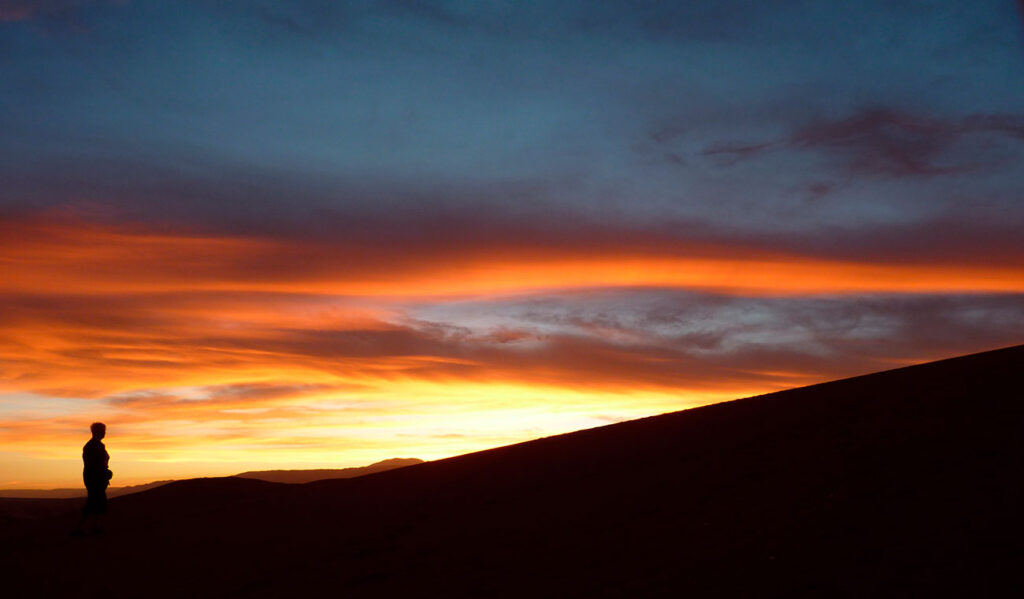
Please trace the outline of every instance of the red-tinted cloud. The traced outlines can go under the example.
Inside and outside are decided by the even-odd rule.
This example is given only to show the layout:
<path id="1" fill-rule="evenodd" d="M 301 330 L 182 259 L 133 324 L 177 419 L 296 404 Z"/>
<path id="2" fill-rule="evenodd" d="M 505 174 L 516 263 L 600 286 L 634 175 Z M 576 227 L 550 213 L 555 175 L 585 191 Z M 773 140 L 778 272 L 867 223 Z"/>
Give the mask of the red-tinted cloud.
<path id="1" fill-rule="evenodd" d="M 1019 154 L 1021 143 L 1024 139 L 1024 115 L 992 114 L 950 118 L 924 116 L 891 109 L 865 109 L 845 118 L 818 122 L 803 126 L 786 138 L 761 142 L 723 142 L 707 146 L 702 153 L 730 165 L 766 153 L 785 149 L 823 150 L 831 154 L 846 173 L 859 176 L 895 178 L 906 177 L 927 177 L 965 173 L 1002 163 Z"/>

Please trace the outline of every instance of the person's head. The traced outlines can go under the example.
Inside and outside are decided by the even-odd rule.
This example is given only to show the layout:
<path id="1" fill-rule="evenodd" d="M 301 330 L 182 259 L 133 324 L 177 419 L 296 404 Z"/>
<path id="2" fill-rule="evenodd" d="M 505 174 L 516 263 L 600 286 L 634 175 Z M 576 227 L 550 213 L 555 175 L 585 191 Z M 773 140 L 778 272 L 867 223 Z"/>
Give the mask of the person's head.
<path id="1" fill-rule="evenodd" d="M 90 429 L 93 437 L 98 439 L 102 439 L 105 435 L 106 427 L 104 423 L 99 422 L 95 422 L 91 424 Z"/>

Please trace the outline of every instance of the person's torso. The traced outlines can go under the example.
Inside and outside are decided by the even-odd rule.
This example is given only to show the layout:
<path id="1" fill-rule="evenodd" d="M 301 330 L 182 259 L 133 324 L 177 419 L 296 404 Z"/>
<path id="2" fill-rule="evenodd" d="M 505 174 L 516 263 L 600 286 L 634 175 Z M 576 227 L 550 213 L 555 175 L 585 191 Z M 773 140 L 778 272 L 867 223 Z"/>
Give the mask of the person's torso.
<path id="1" fill-rule="evenodd" d="M 83 448 L 83 457 L 84 469 L 87 474 L 94 474 L 105 473 L 108 467 L 109 456 L 103 443 L 96 439 L 91 439 Z"/>

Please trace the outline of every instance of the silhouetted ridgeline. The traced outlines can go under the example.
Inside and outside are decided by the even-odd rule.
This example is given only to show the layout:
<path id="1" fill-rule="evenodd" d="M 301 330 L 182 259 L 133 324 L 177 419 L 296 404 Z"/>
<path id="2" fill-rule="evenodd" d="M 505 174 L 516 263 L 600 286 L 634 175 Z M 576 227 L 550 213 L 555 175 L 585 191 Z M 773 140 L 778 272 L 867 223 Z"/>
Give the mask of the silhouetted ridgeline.
<path id="1" fill-rule="evenodd" d="M 257 479 L 271 482 L 294 483 L 303 483 L 332 478 L 350 478 L 422 463 L 424 461 L 416 458 L 394 458 L 374 463 L 368 466 L 338 469 L 281 470 L 251 471 L 233 475 L 237 477 Z M 0 490 L 0 498 L 43 498 L 56 499 L 86 497 L 84 486 L 79 488 Z M 108 498 L 147 490 L 173 482 L 173 479 L 142 484 L 108 488 L 107 492 Z"/>
<path id="2" fill-rule="evenodd" d="M 69 500 L 1 501 L 0 540 L 11 595 L 92 596 L 429 596 L 460 597 L 499 596 L 672 596 L 843 597 L 1021 596 L 1021 524 L 1024 409 L 1020 392 L 1024 353 L 1022 346 L 618 424 L 356 478 L 290 485 L 238 478 L 185 480 L 111 501 L 107 536 L 77 540 L 67 536 L 76 503 Z"/>
<path id="3" fill-rule="evenodd" d="M 84 487 L 77 488 L 39 489 L 14 489 L 0 490 L 0 498 L 43 498 L 54 499 L 86 497 L 86 491 Z M 135 493 L 173 482 L 171 479 L 136 485 L 120 486 L 112 486 L 107 489 L 107 497 L 112 497 Z"/>
<path id="4" fill-rule="evenodd" d="M 423 463 L 423 460 L 415 458 L 393 458 L 374 463 L 368 466 L 340 469 L 279 470 L 255 471 L 244 472 L 236 475 L 236 477 L 257 479 L 270 482 L 291 483 L 304 483 L 333 478 L 350 478 Z"/>

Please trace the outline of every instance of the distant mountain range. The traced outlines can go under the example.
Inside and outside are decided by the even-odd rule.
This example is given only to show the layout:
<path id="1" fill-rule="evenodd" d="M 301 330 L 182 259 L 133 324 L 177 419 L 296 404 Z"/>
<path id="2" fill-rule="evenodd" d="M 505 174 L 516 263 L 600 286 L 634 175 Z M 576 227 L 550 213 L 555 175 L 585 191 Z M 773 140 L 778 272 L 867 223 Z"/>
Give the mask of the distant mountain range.
<path id="1" fill-rule="evenodd" d="M 236 477 L 283 483 L 297 484 L 335 478 L 351 478 L 422 463 L 423 460 L 415 458 L 391 458 L 366 466 L 335 469 L 281 470 L 249 471 L 234 475 Z M 85 497 L 86 492 L 84 488 L 33 489 L 0 490 L 0 498 L 36 498 L 59 499 Z M 163 480 L 142 484 L 108 488 L 107 493 L 108 497 L 115 497 L 140 492 L 174 482 L 176 480 Z"/>
<path id="2" fill-rule="evenodd" d="M 368 466 L 339 469 L 280 470 L 253 471 L 245 472 L 235 475 L 237 477 L 255 479 L 271 482 L 298 484 L 328 479 L 351 478 L 422 463 L 424 461 L 416 458 L 394 458 L 374 463 Z"/>

